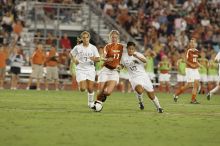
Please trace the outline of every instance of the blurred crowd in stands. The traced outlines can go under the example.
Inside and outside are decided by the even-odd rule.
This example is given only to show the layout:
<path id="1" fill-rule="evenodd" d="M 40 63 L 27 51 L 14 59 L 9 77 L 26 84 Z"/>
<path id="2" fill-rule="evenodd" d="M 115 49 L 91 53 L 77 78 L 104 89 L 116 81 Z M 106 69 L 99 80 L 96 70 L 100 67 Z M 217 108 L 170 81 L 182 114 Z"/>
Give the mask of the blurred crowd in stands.
<path id="1" fill-rule="evenodd" d="M 154 50 L 159 56 L 158 60 L 161 60 L 162 56 L 161 54 L 165 54 L 175 62 L 175 58 L 174 57 L 178 58 L 180 52 L 184 50 L 186 47 L 190 38 L 193 36 L 198 40 L 198 49 L 202 50 L 207 52 L 207 58 L 210 58 L 212 53 L 219 51 L 220 41 L 220 2 L 217 0 L 96 0 L 97 4 L 103 11 L 105 13 L 114 19 L 120 25 L 127 30 L 127 31 L 144 45 L 144 49 L 149 48 Z"/>

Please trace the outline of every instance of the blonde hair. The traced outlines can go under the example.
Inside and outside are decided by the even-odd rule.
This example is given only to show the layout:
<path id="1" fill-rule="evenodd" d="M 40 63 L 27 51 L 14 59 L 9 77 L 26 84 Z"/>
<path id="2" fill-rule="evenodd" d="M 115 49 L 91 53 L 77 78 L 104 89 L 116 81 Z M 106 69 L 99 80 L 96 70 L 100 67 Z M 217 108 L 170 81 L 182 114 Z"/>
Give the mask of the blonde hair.
<path id="1" fill-rule="evenodd" d="M 83 31 L 80 35 L 81 40 L 84 34 L 87 34 L 89 37 L 90 39 L 90 33 L 87 31 Z"/>
<path id="2" fill-rule="evenodd" d="M 118 30 L 111 30 L 109 34 L 109 42 L 113 41 L 112 40 L 111 36 L 114 34 L 116 34 L 118 36 L 117 41 L 118 43 L 119 41 L 119 36 L 120 34 Z"/>

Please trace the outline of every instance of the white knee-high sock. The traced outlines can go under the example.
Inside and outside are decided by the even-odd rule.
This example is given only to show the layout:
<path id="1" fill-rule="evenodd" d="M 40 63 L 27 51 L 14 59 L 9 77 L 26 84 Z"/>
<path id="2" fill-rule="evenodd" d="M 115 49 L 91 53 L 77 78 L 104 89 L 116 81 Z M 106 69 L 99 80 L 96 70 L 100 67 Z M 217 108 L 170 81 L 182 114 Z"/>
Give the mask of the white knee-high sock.
<path id="1" fill-rule="evenodd" d="M 160 108 L 161 108 L 158 98 L 155 96 L 155 97 L 152 101 L 158 110 L 159 107 Z"/>
<path id="2" fill-rule="evenodd" d="M 90 93 L 88 91 L 88 105 L 94 101 L 94 92 Z"/>
<path id="3" fill-rule="evenodd" d="M 143 102 L 143 96 L 142 98 L 143 94 L 140 94 L 136 93 L 136 98 L 137 98 L 139 102 Z"/>
<path id="4" fill-rule="evenodd" d="M 219 90 L 219 86 L 218 84 L 215 88 L 210 91 L 210 94 L 213 94 Z"/>

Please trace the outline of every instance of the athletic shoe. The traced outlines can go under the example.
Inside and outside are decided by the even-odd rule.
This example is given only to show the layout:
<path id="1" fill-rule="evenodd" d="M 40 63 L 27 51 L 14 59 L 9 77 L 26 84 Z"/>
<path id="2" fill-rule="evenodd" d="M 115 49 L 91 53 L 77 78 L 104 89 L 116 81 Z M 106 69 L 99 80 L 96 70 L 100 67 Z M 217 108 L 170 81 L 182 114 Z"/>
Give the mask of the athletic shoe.
<path id="1" fill-rule="evenodd" d="M 206 97 L 207 97 L 207 100 L 210 100 L 211 99 L 211 95 L 210 92 L 209 92 Z"/>
<path id="2" fill-rule="evenodd" d="M 144 108 L 144 106 L 142 102 L 139 102 L 139 107 L 142 111 Z"/>
<path id="3" fill-rule="evenodd" d="M 189 103 L 193 104 L 201 104 L 196 100 L 194 100 Z"/>
<path id="4" fill-rule="evenodd" d="M 179 97 L 174 94 L 173 97 L 174 102 L 177 102 L 178 98 Z"/>
<path id="5" fill-rule="evenodd" d="M 165 111 L 161 108 L 159 108 L 157 109 L 158 113 L 163 113 Z"/>

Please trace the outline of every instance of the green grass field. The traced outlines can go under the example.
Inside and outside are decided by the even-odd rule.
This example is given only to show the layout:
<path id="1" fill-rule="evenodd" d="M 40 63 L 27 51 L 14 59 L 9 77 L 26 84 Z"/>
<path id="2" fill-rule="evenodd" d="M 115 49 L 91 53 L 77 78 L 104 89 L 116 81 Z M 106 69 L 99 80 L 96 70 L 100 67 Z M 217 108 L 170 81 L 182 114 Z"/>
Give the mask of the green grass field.
<path id="1" fill-rule="evenodd" d="M 129 94 L 113 93 L 107 100 L 101 113 L 91 111 L 87 106 L 87 100 L 86 93 L 82 93 L 74 91 L 28 91 L 22 90 L 18 91 L 0 90 L 0 146 L 219 146 L 220 142 L 220 125 L 220 95 L 215 95 L 211 101 L 207 101 L 205 95 L 199 95 L 198 100 L 202 103 L 199 105 L 193 105 L 189 104 L 190 98 L 189 94 L 182 95 L 177 103 L 173 102 L 171 94 L 157 94 L 163 107 L 165 112 L 162 114 L 157 113 L 153 105 L 149 99 L 145 97 L 145 109 L 141 112 L 137 105 L 137 101 L 133 93 Z"/>

